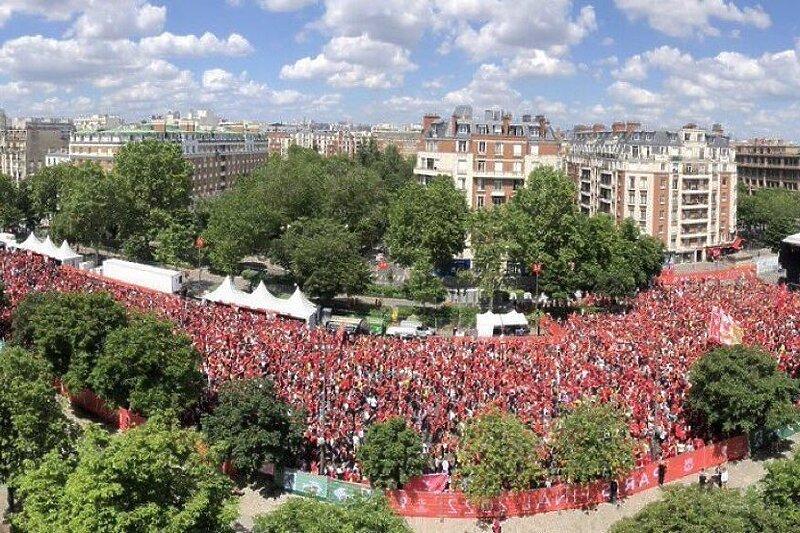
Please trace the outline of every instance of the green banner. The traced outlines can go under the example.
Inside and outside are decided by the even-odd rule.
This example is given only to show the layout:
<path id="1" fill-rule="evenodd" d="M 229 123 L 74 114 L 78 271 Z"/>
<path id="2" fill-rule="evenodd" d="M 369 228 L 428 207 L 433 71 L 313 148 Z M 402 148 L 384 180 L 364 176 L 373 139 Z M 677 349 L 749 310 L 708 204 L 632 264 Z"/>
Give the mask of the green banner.
<path id="1" fill-rule="evenodd" d="M 369 496 L 373 492 L 368 486 L 331 479 L 327 477 L 296 470 L 285 470 L 283 474 L 283 488 L 292 493 L 336 503 L 345 501 L 355 496 Z"/>

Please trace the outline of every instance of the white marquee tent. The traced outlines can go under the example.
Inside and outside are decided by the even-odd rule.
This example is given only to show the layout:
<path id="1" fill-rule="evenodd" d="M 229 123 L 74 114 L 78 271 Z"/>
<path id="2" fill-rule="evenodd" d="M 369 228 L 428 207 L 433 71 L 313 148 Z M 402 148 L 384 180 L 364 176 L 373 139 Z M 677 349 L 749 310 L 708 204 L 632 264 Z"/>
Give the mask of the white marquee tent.
<path id="1" fill-rule="evenodd" d="M 306 321 L 312 321 L 318 310 L 317 305 L 312 302 L 297 288 L 291 297 L 287 299 L 277 297 L 270 292 L 262 281 L 251 294 L 237 289 L 236 289 L 230 276 L 227 276 L 217 288 L 203 296 L 204 300 L 269 312 Z"/>
<path id="2" fill-rule="evenodd" d="M 476 316 L 477 333 L 479 337 L 493 337 L 494 329 L 500 327 L 521 327 L 528 326 L 528 322 L 523 314 L 513 310 L 502 314 L 493 312 L 490 310 Z"/>
<path id="3" fill-rule="evenodd" d="M 42 242 L 32 233 L 22 243 L 16 244 L 9 243 L 9 247 L 13 247 L 46 256 L 65 264 L 77 267 L 83 259 L 82 256 L 74 251 L 66 240 L 62 242 L 61 246 L 57 247 L 48 235 Z"/>

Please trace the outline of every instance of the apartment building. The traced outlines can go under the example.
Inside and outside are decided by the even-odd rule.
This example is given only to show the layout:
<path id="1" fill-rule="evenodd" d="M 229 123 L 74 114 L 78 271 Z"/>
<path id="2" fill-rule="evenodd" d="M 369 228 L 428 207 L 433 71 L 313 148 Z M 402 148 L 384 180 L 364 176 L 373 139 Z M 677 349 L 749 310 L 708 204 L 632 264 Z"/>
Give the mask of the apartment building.
<path id="1" fill-rule="evenodd" d="M 416 157 L 420 136 L 422 132 L 419 125 L 411 125 L 399 128 L 389 124 L 384 125 L 376 125 L 371 130 L 371 137 L 375 139 L 378 149 L 383 151 L 389 146 L 394 146 L 400 154 L 406 157 Z"/>
<path id="2" fill-rule="evenodd" d="M 108 171 L 113 168 L 115 156 L 126 143 L 150 140 L 180 144 L 185 159 L 192 165 L 193 171 L 191 181 L 193 197 L 209 197 L 227 189 L 241 176 L 247 175 L 265 162 L 267 157 L 267 138 L 262 134 L 246 134 L 226 132 L 202 132 L 167 129 L 162 130 L 152 129 L 134 130 L 130 128 L 96 132 L 77 132 L 72 135 L 69 144 L 69 160 L 74 163 L 95 162 Z"/>
<path id="3" fill-rule="evenodd" d="M 422 132 L 418 145 L 415 173 L 424 184 L 437 175 L 446 175 L 453 179 L 456 187 L 464 192 L 470 207 L 477 208 L 506 203 L 525 182 L 528 175 L 536 168 L 543 165 L 560 168 L 560 143 L 546 118 L 542 115 L 523 114 L 517 121 L 511 114 L 495 109 L 486 110 L 482 116 L 474 116 L 471 106 L 457 106 L 449 119 L 443 119 L 436 114 L 423 117 Z"/>
<path id="4" fill-rule="evenodd" d="M 105 114 L 94 114 L 92 115 L 78 117 L 74 119 L 75 126 L 77 131 L 96 131 L 114 129 L 124 126 L 124 121 L 120 116 Z"/>
<path id="5" fill-rule="evenodd" d="M 287 157 L 290 146 L 298 146 L 315 151 L 326 158 L 341 155 L 353 158 L 360 147 L 369 142 L 372 134 L 368 131 L 356 130 L 352 131 L 344 129 L 317 129 L 303 128 L 297 129 L 281 124 L 271 124 L 265 135 L 267 140 L 269 153 Z"/>
<path id="6" fill-rule="evenodd" d="M 35 118 L 16 121 L 12 126 L 0 130 L 0 172 L 19 182 L 34 174 L 38 170 L 46 165 L 47 154 L 56 151 L 65 149 L 69 143 L 70 135 L 75 129 L 72 120 Z"/>
<path id="7" fill-rule="evenodd" d="M 754 139 L 736 144 L 736 160 L 739 181 L 744 184 L 751 190 L 763 188 L 780 188 L 792 190 L 800 190 L 800 146 L 780 140 L 772 139 Z"/>
<path id="8" fill-rule="evenodd" d="M 577 183 L 579 208 L 586 214 L 608 213 L 618 222 L 626 218 L 635 220 L 642 231 L 661 240 L 676 262 L 688 262 L 705 260 L 710 250 L 730 243 L 734 240 L 736 228 L 736 154 L 733 146 L 718 124 L 710 132 L 691 123 L 676 131 L 643 129 L 640 124 L 617 122 L 609 130 L 603 124 L 576 127 L 571 134 L 565 160 L 566 172 Z"/>

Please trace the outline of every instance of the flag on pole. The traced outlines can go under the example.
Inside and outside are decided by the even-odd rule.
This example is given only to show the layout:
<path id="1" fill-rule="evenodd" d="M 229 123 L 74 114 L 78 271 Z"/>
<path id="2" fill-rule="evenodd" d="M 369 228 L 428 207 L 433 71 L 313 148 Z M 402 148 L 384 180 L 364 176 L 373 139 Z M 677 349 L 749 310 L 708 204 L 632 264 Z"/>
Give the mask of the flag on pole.
<path id="1" fill-rule="evenodd" d="M 709 322 L 708 331 L 709 339 L 727 346 L 741 344 L 743 336 L 743 330 L 734 320 L 734 319 L 719 307 L 713 307 Z"/>

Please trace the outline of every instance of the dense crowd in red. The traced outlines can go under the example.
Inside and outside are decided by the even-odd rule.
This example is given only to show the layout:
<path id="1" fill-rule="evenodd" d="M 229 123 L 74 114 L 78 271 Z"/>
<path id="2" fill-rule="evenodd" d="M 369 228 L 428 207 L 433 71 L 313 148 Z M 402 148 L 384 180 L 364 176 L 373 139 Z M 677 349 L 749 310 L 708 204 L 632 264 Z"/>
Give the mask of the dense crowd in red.
<path id="1" fill-rule="evenodd" d="M 640 441 L 639 459 L 642 463 L 660 456 L 669 457 L 705 444 L 688 424 L 683 410 L 689 366 L 710 348 L 706 325 L 713 306 L 720 306 L 744 328 L 746 345 L 760 345 L 779 358 L 780 366 L 792 375 L 798 375 L 800 342 L 796 333 L 800 320 L 800 297 L 750 277 L 726 282 L 699 280 L 679 282 L 638 294 L 628 314 L 572 316 L 560 326 L 558 335 L 547 338 L 500 339 L 440 338 L 404 340 L 365 336 L 351 342 L 321 329 L 307 329 L 303 324 L 250 311 L 145 290 L 110 281 L 85 272 L 55 265 L 40 257 L 21 253 L 0 252 L 0 274 L 13 304 L 30 291 L 107 291 L 130 309 L 154 312 L 173 321 L 191 336 L 204 358 L 204 369 L 212 390 L 225 380 L 266 374 L 272 377 L 282 398 L 307 411 L 308 468 L 316 472 L 319 447 L 324 447 L 328 475 L 353 480 L 360 478 L 353 454 L 371 421 L 401 414 L 422 432 L 436 471 L 446 470 L 452 465 L 455 436 L 465 420 L 491 403 L 513 411 L 539 433 L 544 435 L 560 408 L 583 397 L 616 398 L 629 411 L 631 431 Z"/>

